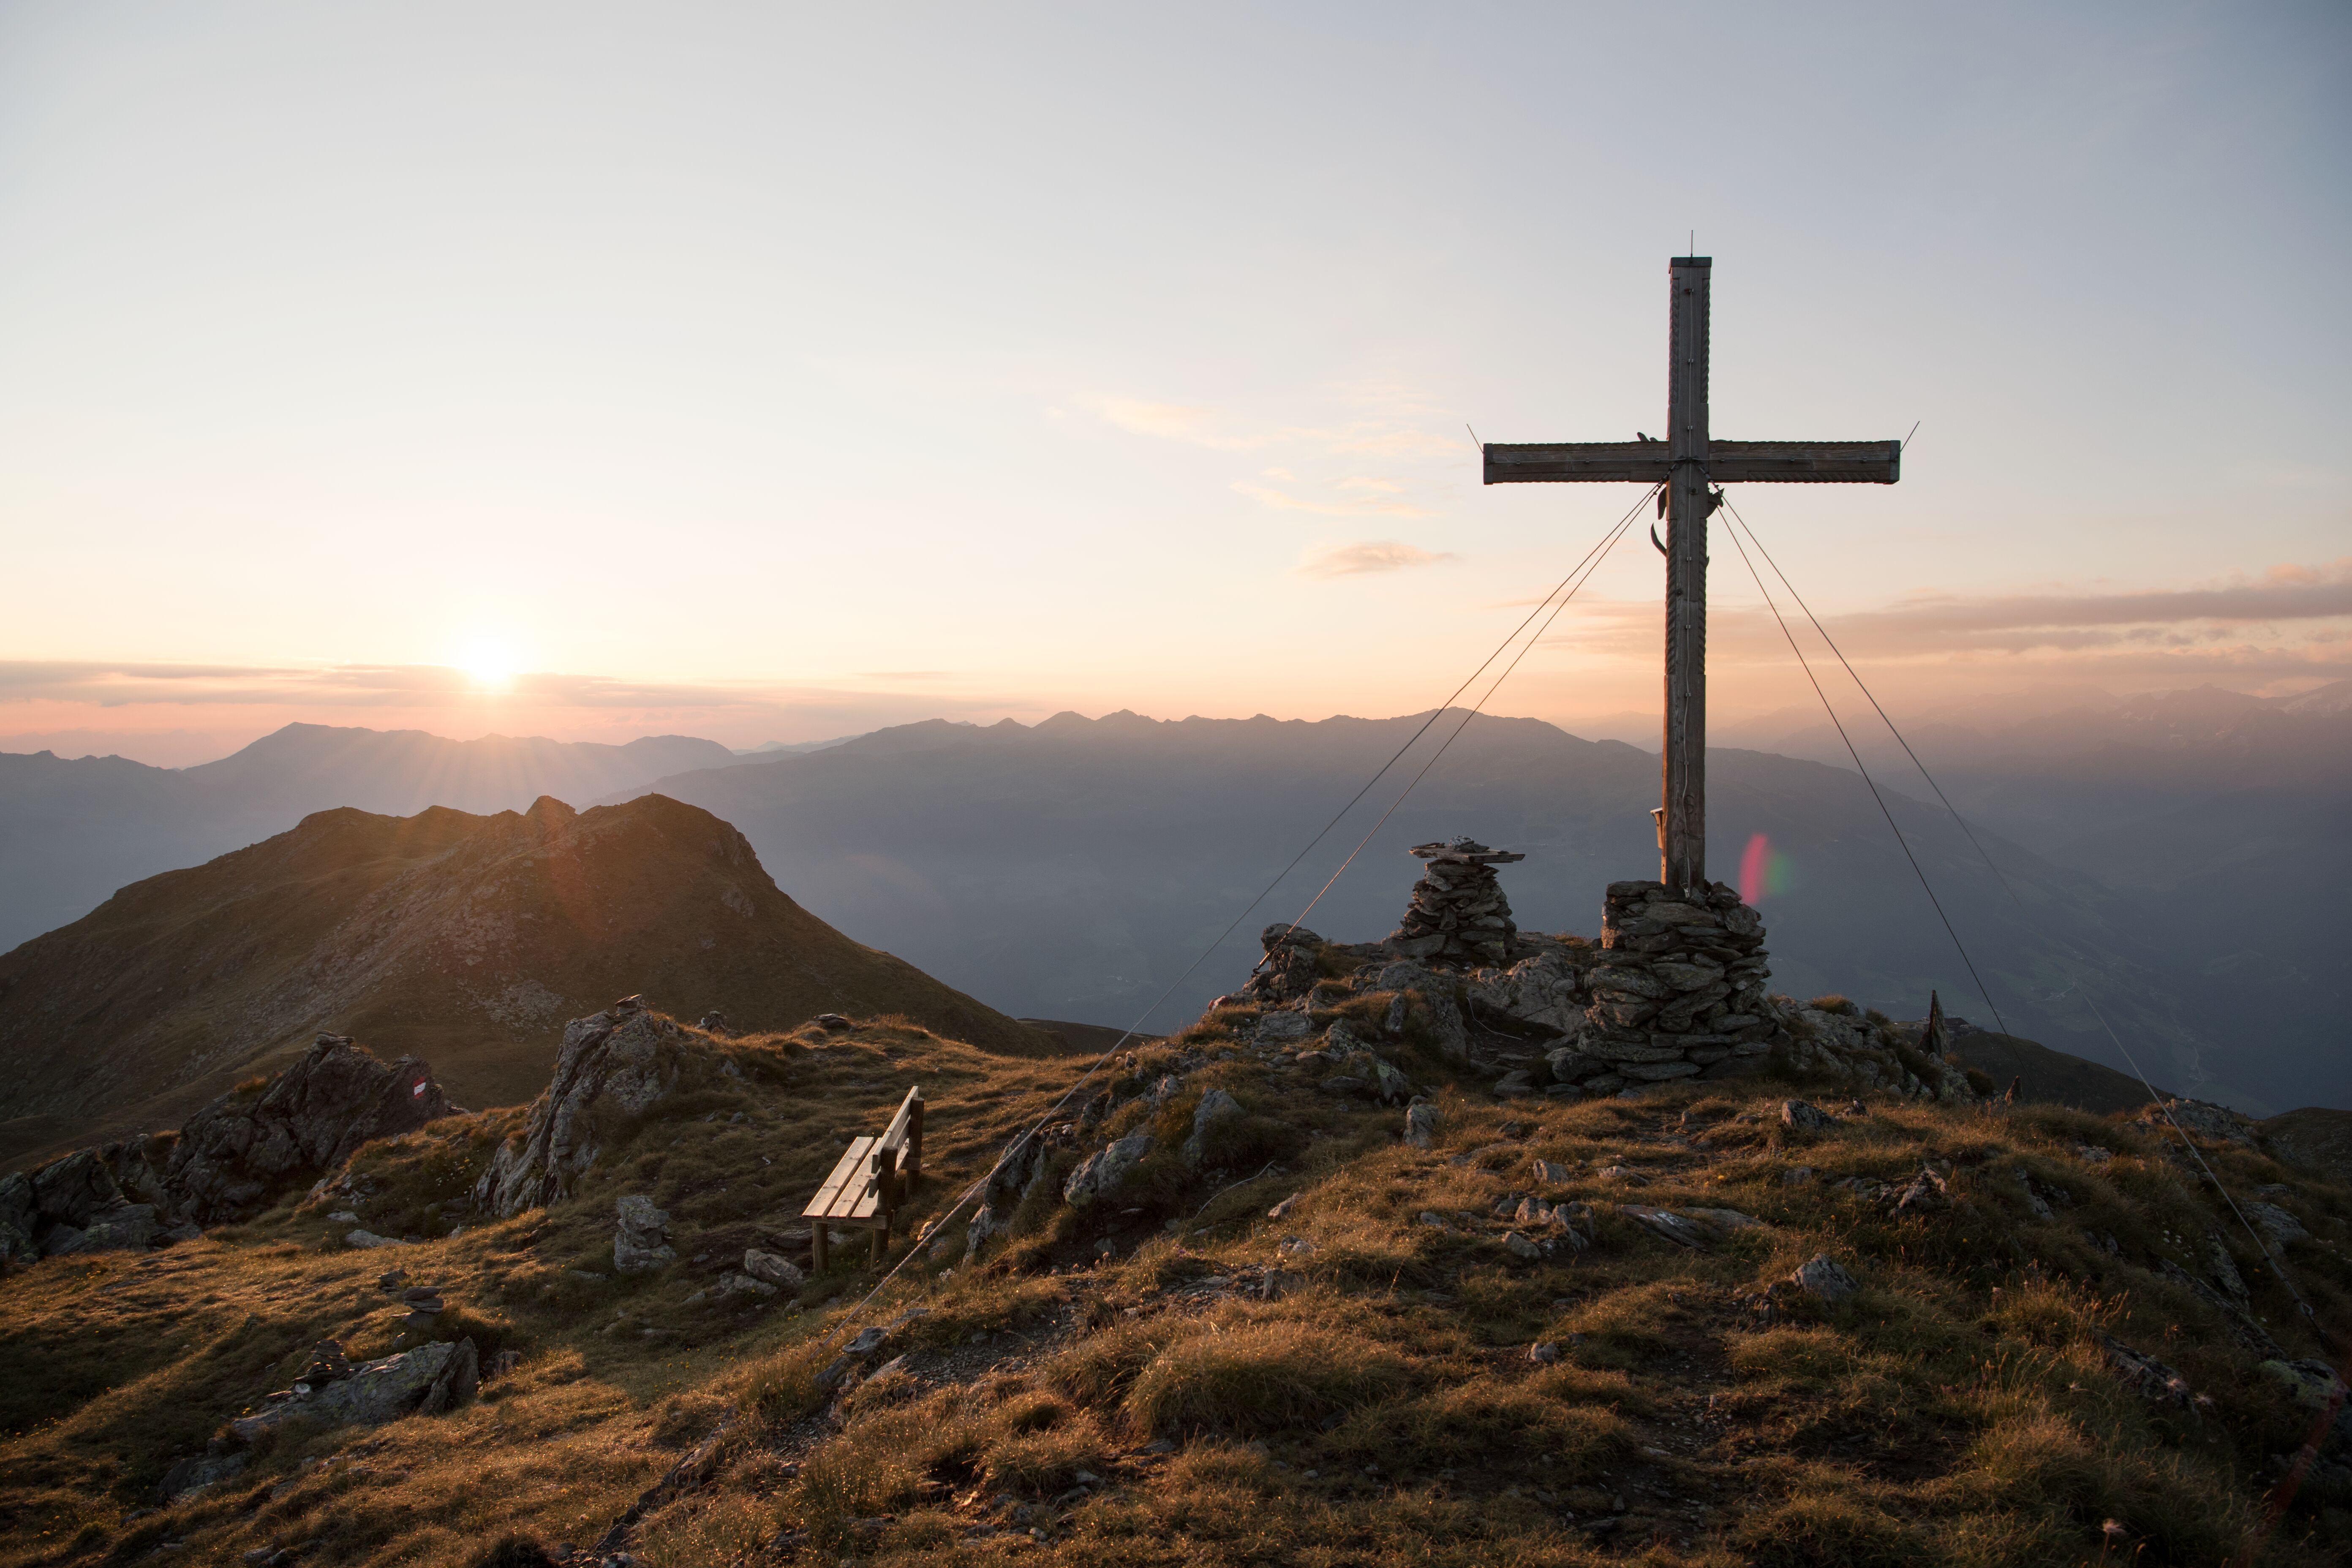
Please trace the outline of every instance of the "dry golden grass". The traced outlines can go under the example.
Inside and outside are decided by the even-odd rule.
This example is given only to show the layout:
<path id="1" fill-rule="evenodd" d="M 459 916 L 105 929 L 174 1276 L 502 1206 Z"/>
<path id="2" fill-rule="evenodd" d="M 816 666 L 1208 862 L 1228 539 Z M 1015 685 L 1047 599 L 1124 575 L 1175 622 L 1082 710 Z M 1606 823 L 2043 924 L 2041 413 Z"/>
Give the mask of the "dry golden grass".
<path id="1" fill-rule="evenodd" d="M 1692 1087 L 1646 1102 L 1501 1105 L 1446 1088 L 1437 1148 L 1401 1144 L 1397 1111 L 1301 1092 L 1236 1054 L 1216 1018 L 1118 1068 L 1129 1091 L 1198 1052 L 1181 1095 L 1121 1111 L 1163 1144 L 1118 1209 L 1085 1220 L 1041 1200 L 979 1266 L 908 1268 L 862 1322 L 906 1320 L 888 1348 L 908 1368 L 841 1396 L 816 1384 L 869 1273 L 846 1262 L 793 1302 L 688 1302 L 761 1227 L 794 1214 L 846 1131 L 873 1125 L 919 1078 L 932 1106 L 929 1205 L 941 1205 L 1075 1070 L 1070 1062 L 974 1053 L 902 1027 L 713 1043 L 741 1077 L 699 1079 L 614 1147 L 573 1203 L 394 1254 L 332 1251 L 317 1209 L 292 1202 L 251 1225 L 146 1258 L 54 1259 L 4 1283 L 0 1564 L 131 1559 L 171 1539 L 194 1562 L 308 1542 L 308 1562 L 469 1565 L 501 1534 L 586 1546 L 686 1455 L 706 1454 L 709 1481 L 651 1510 L 630 1548 L 647 1563 L 996 1562 L 1008 1534 L 1034 1531 L 1025 1560 L 1074 1564 L 2007 1564 L 2327 1563 L 2352 1548 L 2351 1500 L 2309 1494 L 2273 1529 L 2263 1508 L 2263 1468 L 2302 1428 L 2212 1310 L 2149 1270 L 2160 1257 L 2198 1271 L 2217 1205 L 2156 1142 L 2120 1122 L 2041 1108 L 2001 1116 L 1889 1102 L 1810 1140 L 1785 1134 L 1769 1085 Z M 478 1334 L 521 1349 L 523 1367 L 464 1410 L 369 1431 L 289 1435 L 236 1479 L 126 1525 L 166 1460 L 289 1373 L 322 1334 L 366 1355 L 394 1342 L 373 1275 L 390 1258 L 449 1289 Z M 505 1125 L 493 1117 L 441 1126 L 364 1154 L 362 1218 L 433 1225 Z M 2320 1240 L 2296 1252 L 2297 1280 L 2333 1333 L 2352 1327 L 2351 1196 L 2233 1148 L 2208 1154 L 2240 1190 L 2286 1181 Z M 1570 1173 L 1542 1197 L 1592 1205 L 1592 1248 L 1530 1261 L 1505 1249 L 1495 1201 L 1532 1188 L 1538 1157 Z M 685 1260 L 661 1275 L 601 1280 L 614 1195 L 639 1190 L 668 1207 Z M 1169 1146 L 1213 1084 L 1264 1120 L 1210 1177 L 1183 1171 Z M 2147 1404 L 2118 1385 L 2099 1348 L 2109 1333 L 2165 1359 L 2213 1403 L 2193 1411 Z M 1761 1220 L 1702 1253 L 1670 1246 L 1618 1211 L 1625 1204 L 1736 1209 Z M 1784 1298 L 1764 1320 L 1756 1292 L 1823 1250 L 1856 1272 L 1864 1291 L 1834 1308 Z M 1905 1179 L 1927 1163 L 1948 1174 L 1951 1208 L 1899 1220 L 1834 1184 Z M 2238 1246 L 2256 1312 L 2295 1355 L 2316 1351 L 2282 1289 Z M 2068 1200 L 2042 1217 L 2017 1172 Z M 1407 1052 L 1407 1071 L 1443 1085 L 1444 1066 Z M 2128 1540 L 2102 1559 L 2108 1519 Z"/>

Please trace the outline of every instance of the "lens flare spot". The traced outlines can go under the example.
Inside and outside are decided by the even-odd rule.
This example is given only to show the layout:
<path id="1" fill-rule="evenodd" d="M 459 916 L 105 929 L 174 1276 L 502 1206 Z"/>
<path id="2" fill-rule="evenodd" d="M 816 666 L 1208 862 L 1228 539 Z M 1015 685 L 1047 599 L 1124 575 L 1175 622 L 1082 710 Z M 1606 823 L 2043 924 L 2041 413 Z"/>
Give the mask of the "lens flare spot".
<path id="1" fill-rule="evenodd" d="M 1795 881 L 1793 864 L 1788 856 L 1773 848 L 1767 835 L 1759 832 L 1750 838 L 1742 855 L 1738 876 L 1741 900 L 1754 906 L 1771 896 L 1790 891 Z"/>

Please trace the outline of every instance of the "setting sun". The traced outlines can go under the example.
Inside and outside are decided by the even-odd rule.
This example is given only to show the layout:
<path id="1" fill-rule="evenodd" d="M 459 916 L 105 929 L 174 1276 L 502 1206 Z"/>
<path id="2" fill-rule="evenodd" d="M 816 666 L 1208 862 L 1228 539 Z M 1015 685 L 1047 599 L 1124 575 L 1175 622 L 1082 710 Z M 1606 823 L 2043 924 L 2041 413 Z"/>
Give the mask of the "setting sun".
<path id="1" fill-rule="evenodd" d="M 478 685 L 488 689 L 501 689 L 509 686 L 519 670 L 520 660 L 512 646 L 502 639 L 487 637 L 472 640 L 456 665 Z"/>

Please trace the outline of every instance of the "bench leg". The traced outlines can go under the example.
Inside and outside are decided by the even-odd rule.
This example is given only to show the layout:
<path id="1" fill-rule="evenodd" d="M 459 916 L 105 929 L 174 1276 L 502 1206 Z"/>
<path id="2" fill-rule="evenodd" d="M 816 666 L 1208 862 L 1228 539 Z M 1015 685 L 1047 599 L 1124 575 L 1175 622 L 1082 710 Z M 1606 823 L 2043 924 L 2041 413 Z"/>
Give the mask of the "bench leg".
<path id="1" fill-rule="evenodd" d="M 821 1219 L 814 1224 L 812 1232 L 812 1259 L 814 1272 L 823 1273 L 828 1266 L 828 1228 Z"/>
<path id="2" fill-rule="evenodd" d="M 872 1258 L 873 1264 L 877 1268 L 881 1267 L 887 1259 L 889 1245 L 889 1230 L 887 1221 L 883 1226 L 874 1232 Z"/>

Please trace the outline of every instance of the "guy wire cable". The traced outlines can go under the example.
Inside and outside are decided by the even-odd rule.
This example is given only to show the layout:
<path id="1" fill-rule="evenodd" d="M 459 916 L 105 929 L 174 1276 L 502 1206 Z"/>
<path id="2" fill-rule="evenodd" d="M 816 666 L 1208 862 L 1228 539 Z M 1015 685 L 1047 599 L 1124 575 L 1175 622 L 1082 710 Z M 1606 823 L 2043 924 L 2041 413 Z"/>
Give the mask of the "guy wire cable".
<path id="1" fill-rule="evenodd" d="M 1025 1131 L 1013 1137 L 986 1173 L 964 1190 L 955 1202 L 925 1227 L 922 1236 L 935 1236 L 946 1227 L 970 1201 L 986 1187 L 1013 1152 L 1034 1138 L 1140 1028 L 1146 1020 L 1215 952 L 1314 847 L 1444 714 L 1459 697 L 1565 589 L 1572 593 L 1571 583 L 1580 586 L 1579 573 L 1589 578 L 1588 563 L 1597 567 L 1596 555 L 1603 555 L 1642 508 L 1649 503 L 1660 487 L 1653 486 L 1603 536 L 1457 688 L 1430 715 L 1406 742 L 1266 886 L 1148 1007 Z M 858 1301 L 852 1306 L 815 1342 L 830 1342 L 840 1335 L 921 1251 L 912 1247 Z M 1523 648 L 1510 668 L 1526 656 Z"/>
<path id="2" fill-rule="evenodd" d="M 1808 606 L 1777 563 L 1769 554 L 1751 527 L 1729 502 L 1727 497 L 1724 504 L 1737 526 L 1733 535 L 1736 547 L 1738 542 L 1738 531 L 1744 531 L 1759 551 L 1774 568 L 1776 574 L 1787 588 L 1792 599 L 1796 601 L 1849 675 L 1869 701 L 1936 795 L 1938 800 L 1959 826 L 1979 856 L 1994 874 L 2007 894 L 2021 913 L 2031 921 L 2032 918 L 2032 910 L 2025 904 L 2006 874 L 1985 848 L 1963 816 L 1934 779 L 1931 773 L 1879 702 Z M 2083 976 L 2079 966 L 2074 964 L 2058 953 L 2053 945 L 2053 955 L 2074 972 L 2074 981 L 2068 990 L 2080 993 L 2084 1003 L 2122 1056 L 2148 1093 L 2151 1100 L 2164 1114 L 2166 1120 L 2197 1163 L 2199 1166 L 2257 1247 L 2259 1255 L 2271 1264 L 2273 1273 L 2286 1287 L 2305 1317 L 2314 1322 L 2315 1331 L 2318 1331 L 2315 1313 L 2284 1269 L 2283 1261 L 2268 1246 L 2251 1224 L 2227 1188 L 2171 1112 L 2163 1096 L 2154 1089 L 2152 1082 L 2141 1068 L 2133 1055 L 2098 1006 L 2089 989 L 2083 982 Z M 1750 569 L 1753 575 L 1754 570 L 1751 563 Z M 1760 577 L 1758 584 L 1761 589 Z M 1972 977 L 1975 973 L 1971 965 Z"/>
<path id="3" fill-rule="evenodd" d="M 1882 813 L 1963 962 L 2004 1036 L 2011 1034 L 2001 1015 L 1912 849 L 1834 710 L 1758 572 L 1735 530 L 1729 534 L 1796 657 Z M 2011 1047 L 2022 1068 L 2023 1057 Z"/>
<path id="4" fill-rule="evenodd" d="M 1591 568 L 1559 602 L 1548 618 L 1469 711 L 1465 713 L 1454 731 L 1369 830 L 1342 864 L 1291 924 L 1295 931 L 1320 900 L 1422 781 L 1453 742 L 1494 696 L 1496 691 L 1538 641 L 1580 587 L 1599 567 L 1601 560 L 1595 560 Z M 1602 560 L 1627 529 L 1633 514 L 1630 513 L 1607 538 L 1601 552 Z M 1633 509 L 1636 513 L 1649 499 L 1646 495 Z"/>

